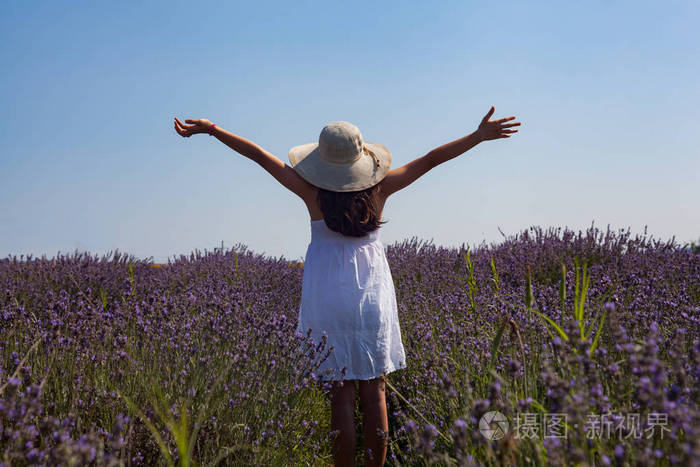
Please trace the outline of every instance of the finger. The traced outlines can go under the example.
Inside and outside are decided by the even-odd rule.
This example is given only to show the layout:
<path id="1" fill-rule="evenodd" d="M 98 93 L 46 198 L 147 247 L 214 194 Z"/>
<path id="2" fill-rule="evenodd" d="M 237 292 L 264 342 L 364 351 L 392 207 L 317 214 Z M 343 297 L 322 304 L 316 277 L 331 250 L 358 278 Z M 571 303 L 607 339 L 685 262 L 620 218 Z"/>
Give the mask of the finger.
<path id="1" fill-rule="evenodd" d="M 492 116 L 495 109 L 493 106 L 492 106 L 489 111 L 486 115 L 482 120 L 482 122 L 487 122 L 490 117 L 491 116 Z"/>
<path id="2" fill-rule="evenodd" d="M 188 129 L 192 127 L 193 126 L 183 124 L 183 123 L 176 118 L 177 123 L 179 124 L 181 128 L 186 129 Z M 191 120 L 186 120 L 186 122 L 189 121 Z"/>
<path id="3" fill-rule="evenodd" d="M 495 121 L 498 123 L 500 123 L 505 122 L 511 120 L 515 118 L 516 117 L 513 116 L 509 117 L 503 118 Z"/>
<path id="4" fill-rule="evenodd" d="M 185 122 L 186 123 L 194 124 L 198 124 L 200 119 L 186 119 Z"/>
<path id="5" fill-rule="evenodd" d="M 187 126 L 181 125 L 182 130 L 188 133 L 193 133 L 195 128 L 195 126 L 193 125 Z"/>
<path id="6" fill-rule="evenodd" d="M 507 130 L 502 130 L 502 133 L 514 133 L 518 131 L 517 129 L 511 130 L 505 129 Z"/>
<path id="7" fill-rule="evenodd" d="M 180 127 L 177 126 L 177 123 L 176 125 L 176 130 L 180 135 L 184 137 L 189 136 L 189 132 L 187 129 Z"/>
<path id="8" fill-rule="evenodd" d="M 512 135 L 506 134 L 498 136 L 501 138 L 508 138 Z"/>
<path id="9" fill-rule="evenodd" d="M 514 126 L 518 126 L 522 124 L 520 122 L 516 122 L 514 123 L 505 124 L 501 125 L 502 128 L 506 128 Z"/>
<path id="10" fill-rule="evenodd" d="M 503 123 L 511 119 L 512 118 L 506 117 L 508 118 L 497 119 L 499 120 L 495 120 L 492 122 L 499 124 Z"/>

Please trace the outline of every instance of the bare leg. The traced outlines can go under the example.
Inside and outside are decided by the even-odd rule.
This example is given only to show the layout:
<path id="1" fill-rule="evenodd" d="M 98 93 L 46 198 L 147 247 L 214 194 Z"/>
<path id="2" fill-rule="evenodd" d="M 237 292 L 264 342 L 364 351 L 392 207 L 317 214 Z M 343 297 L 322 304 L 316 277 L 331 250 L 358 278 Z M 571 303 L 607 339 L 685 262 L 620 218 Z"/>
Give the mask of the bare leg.
<path id="1" fill-rule="evenodd" d="M 338 382 L 334 382 L 331 391 L 331 431 L 339 430 L 339 435 L 333 440 L 334 460 L 335 466 L 354 466 L 355 448 L 356 435 L 354 421 L 355 393 L 355 380 L 344 380 L 342 388 Z"/>
<path id="2" fill-rule="evenodd" d="M 383 466 L 386 459 L 388 440 L 388 420 L 385 396 L 385 387 L 384 376 L 366 381 L 360 380 L 359 386 L 361 405 L 363 414 L 365 447 L 364 454 L 367 467 L 376 466 Z M 381 429 L 384 435 L 379 435 L 377 429 Z M 370 449 L 371 453 L 367 451 Z"/>

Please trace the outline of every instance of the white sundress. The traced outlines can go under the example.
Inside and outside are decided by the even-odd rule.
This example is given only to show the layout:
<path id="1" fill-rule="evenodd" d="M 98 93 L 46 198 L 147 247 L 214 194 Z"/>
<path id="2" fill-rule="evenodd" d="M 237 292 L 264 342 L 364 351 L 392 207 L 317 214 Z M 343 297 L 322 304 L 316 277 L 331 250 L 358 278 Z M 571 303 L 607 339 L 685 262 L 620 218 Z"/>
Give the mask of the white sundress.
<path id="1" fill-rule="evenodd" d="M 378 229 L 362 237 L 345 236 L 328 228 L 324 219 L 311 221 L 311 240 L 306 253 L 302 284 L 302 293 L 297 331 L 305 335 L 310 327 L 315 344 L 320 342 L 325 331 L 327 342 L 323 355 L 332 346 L 333 350 L 317 371 L 320 381 L 339 380 L 342 368 L 347 367 L 344 379 L 369 380 L 407 366 L 398 317 L 394 284 Z"/>

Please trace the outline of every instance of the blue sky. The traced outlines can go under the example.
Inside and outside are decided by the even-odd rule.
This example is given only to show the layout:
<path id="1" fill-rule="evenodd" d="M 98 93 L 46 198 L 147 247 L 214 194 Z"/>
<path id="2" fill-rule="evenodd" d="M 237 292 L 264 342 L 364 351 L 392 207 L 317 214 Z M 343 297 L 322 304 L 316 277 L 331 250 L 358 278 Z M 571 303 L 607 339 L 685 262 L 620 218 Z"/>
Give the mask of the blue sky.
<path id="1" fill-rule="evenodd" d="M 288 164 L 288 148 L 316 140 L 323 125 L 341 119 L 358 125 L 366 141 L 382 143 L 392 151 L 394 169 L 443 144 L 473 132 L 492 104 L 497 118 L 515 115 L 522 124 L 516 136 L 483 143 L 438 167 L 386 202 L 382 239 L 385 245 L 415 236 L 445 246 L 496 242 L 532 225 L 585 229 L 591 225 L 651 233 L 654 237 L 685 242 L 700 238 L 700 131 L 700 32 L 699 2 L 456 2 L 4 2 L 0 21 L 0 107 L 0 258 L 23 254 L 52 257 L 77 250 L 102 255 L 115 249 L 159 262 L 190 252 L 241 243 L 256 252 L 302 260 L 310 238 L 309 216 L 304 203 L 255 164 L 206 134 L 182 139 L 172 127 L 173 118 L 205 118 L 266 148 Z"/>

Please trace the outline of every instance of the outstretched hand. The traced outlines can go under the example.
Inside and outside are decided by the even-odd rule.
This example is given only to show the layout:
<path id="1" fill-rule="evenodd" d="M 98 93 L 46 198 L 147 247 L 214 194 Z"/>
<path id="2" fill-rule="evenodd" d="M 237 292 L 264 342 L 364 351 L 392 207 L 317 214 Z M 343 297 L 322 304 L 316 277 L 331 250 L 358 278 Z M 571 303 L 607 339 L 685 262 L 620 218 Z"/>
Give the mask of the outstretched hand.
<path id="1" fill-rule="evenodd" d="M 186 125 L 181 122 L 175 116 L 175 129 L 181 136 L 185 137 L 189 137 L 194 134 L 203 133 L 207 133 L 212 124 L 209 120 L 205 119 L 186 119 L 185 122 L 191 125 Z"/>
<path id="2" fill-rule="evenodd" d="M 492 121 L 487 120 L 493 115 L 495 108 L 492 106 L 490 110 L 482 120 L 476 132 L 483 141 L 501 138 L 507 138 L 511 136 L 511 134 L 519 131 L 516 129 L 511 130 L 507 128 L 515 126 L 519 126 L 521 122 L 516 122 L 505 124 L 503 123 L 515 118 L 515 116 L 508 117 Z"/>

